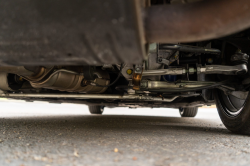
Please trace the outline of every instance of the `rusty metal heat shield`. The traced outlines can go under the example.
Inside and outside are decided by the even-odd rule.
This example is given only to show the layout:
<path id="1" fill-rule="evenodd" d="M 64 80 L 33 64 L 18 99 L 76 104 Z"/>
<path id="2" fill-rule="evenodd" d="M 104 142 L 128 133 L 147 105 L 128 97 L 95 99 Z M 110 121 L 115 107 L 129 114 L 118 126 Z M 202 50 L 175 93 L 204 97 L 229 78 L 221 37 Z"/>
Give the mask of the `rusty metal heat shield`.
<path id="1" fill-rule="evenodd" d="M 145 58 L 143 38 L 143 31 L 141 11 L 141 1 L 136 0 L 107 0 L 105 1 L 97 0 L 9 0 L 2 0 L 0 7 L 0 65 L 88 65 L 98 65 L 107 63 L 112 64 L 126 62 L 140 63 Z"/>

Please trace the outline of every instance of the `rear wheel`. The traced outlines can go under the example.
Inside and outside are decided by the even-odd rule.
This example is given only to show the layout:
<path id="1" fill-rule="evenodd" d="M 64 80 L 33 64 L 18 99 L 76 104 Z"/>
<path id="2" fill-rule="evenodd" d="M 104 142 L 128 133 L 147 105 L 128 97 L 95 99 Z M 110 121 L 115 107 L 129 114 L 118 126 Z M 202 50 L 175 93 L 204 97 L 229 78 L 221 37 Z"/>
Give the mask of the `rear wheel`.
<path id="1" fill-rule="evenodd" d="M 182 118 L 183 117 L 195 117 L 196 116 L 198 111 L 198 107 L 188 107 L 186 108 L 179 108 L 179 112 Z"/>
<path id="2" fill-rule="evenodd" d="M 226 128 L 233 132 L 242 134 L 246 134 L 250 135 L 250 99 L 249 94 L 246 100 L 239 99 L 231 95 L 225 95 L 223 91 L 219 90 L 214 90 L 214 95 L 218 112 L 221 119 Z"/>
<path id="3" fill-rule="evenodd" d="M 88 106 L 89 108 L 89 112 L 92 114 L 102 114 L 104 110 L 104 106 Z"/>

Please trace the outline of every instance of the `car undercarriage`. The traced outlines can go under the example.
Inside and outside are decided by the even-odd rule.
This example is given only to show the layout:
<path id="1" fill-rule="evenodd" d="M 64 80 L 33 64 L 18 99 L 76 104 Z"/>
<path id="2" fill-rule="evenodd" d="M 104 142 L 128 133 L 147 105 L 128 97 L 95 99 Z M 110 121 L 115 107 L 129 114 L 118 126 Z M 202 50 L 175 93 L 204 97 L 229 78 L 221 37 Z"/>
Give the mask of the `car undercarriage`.
<path id="1" fill-rule="evenodd" d="M 246 134 L 250 134 L 250 100 L 249 96 L 250 82 L 249 62 L 250 46 L 250 1 L 244 0 L 237 1 L 233 0 L 206 0 L 202 1 L 192 0 L 181 1 L 177 0 L 111 0 L 105 1 L 95 0 L 87 1 L 49 0 L 41 1 L 37 0 L 29 1 L 10 0 L 3 3 L 0 7 L 0 65 L 0 96 L 6 98 L 22 99 L 28 101 L 42 100 L 57 103 L 76 103 L 89 105 L 90 113 L 101 114 L 104 107 L 153 107 L 178 108 L 183 117 L 195 117 L 199 106 L 216 104 L 221 118 L 226 127 L 231 131 Z"/>

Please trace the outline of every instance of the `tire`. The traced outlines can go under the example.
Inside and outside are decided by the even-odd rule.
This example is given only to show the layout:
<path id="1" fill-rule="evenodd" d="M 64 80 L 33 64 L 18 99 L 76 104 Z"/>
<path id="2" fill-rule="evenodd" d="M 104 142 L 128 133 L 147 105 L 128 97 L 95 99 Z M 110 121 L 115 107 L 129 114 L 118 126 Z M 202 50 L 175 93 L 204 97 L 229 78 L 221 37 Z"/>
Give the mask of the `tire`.
<path id="1" fill-rule="evenodd" d="M 89 108 L 89 112 L 92 114 L 102 114 L 104 110 L 104 106 L 88 106 Z"/>
<path id="2" fill-rule="evenodd" d="M 242 134 L 250 135 L 250 99 L 249 94 L 246 100 L 237 99 L 236 97 L 230 95 L 226 95 L 220 90 L 214 90 L 214 96 L 218 112 L 221 119 L 226 128 L 231 131 L 235 133 Z"/>
<path id="3" fill-rule="evenodd" d="M 179 112 L 182 118 L 183 117 L 195 117 L 196 116 L 198 111 L 198 107 L 189 107 L 187 108 L 179 108 Z"/>

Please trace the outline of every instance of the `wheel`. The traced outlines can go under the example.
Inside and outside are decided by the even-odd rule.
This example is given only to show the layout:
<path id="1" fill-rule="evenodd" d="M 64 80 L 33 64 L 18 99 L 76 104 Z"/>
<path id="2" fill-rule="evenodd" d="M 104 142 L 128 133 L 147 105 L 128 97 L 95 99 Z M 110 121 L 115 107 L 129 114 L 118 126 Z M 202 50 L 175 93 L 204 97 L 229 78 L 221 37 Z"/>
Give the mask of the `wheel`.
<path id="1" fill-rule="evenodd" d="M 235 133 L 245 134 L 250 135 L 250 99 L 249 94 L 246 100 L 239 99 L 231 95 L 226 95 L 220 90 L 214 90 L 214 96 L 216 103 L 217 109 L 220 117 L 223 123 L 226 127 L 229 130 Z"/>
<path id="2" fill-rule="evenodd" d="M 198 107 L 190 107 L 186 108 L 179 108 L 179 110 L 181 117 L 195 117 L 196 116 L 198 111 Z"/>
<path id="3" fill-rule="evenodd" d="M 89 112 L 92 114 L 102 114 L 104 110 L 104 106 L 88 106 L 89 108 Z"/>

